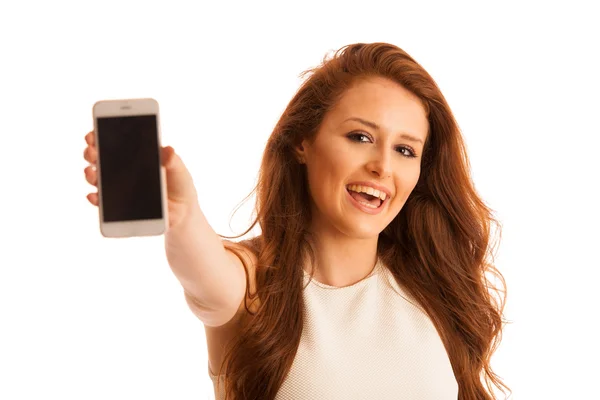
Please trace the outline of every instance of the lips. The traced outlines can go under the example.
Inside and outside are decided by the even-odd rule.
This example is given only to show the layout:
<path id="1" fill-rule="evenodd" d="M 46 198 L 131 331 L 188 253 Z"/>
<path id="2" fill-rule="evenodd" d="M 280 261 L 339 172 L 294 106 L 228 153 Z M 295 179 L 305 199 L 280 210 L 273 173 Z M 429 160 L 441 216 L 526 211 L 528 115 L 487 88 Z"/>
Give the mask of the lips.
<path id="1" fill-rule="evenodd" d="M 386 205 L 390 198 L 388 197 L 387 196 L 386 200 L 382 201 L 378 208 L 374 208 L 368 207 L 362 204 L 355 199 L 353 197 L 350 193 L 350 192 L 346 187 L 347 197 L 351 204 L 359 210 L 367 214 L 374 215 L 378 214 L 384 209 L 384 205 Z"/>
<path id="2" fill-rule="evenodd" d="M 364 202 L 369 204 L 372 206 L 380 207 L 383 202 L 383 200 L 379 197 L 367 193 L 361 192 L 356 191 L 349 188 L 347 188 L 347 190 L 354 199 L 359 202 Z"/>
<path id="3" fill-rule="evenodd" d="M 351 182 L 346 185 L 346 189 L 347 188 L 352 185 L 356 185 L 361 186 L 370 187 L 386 194 L 386 197 L 392 197 L 392 195 L 391 190 L 386 187 L 375 182 L 369 181 L 359 181 L 357 182 Z"/>

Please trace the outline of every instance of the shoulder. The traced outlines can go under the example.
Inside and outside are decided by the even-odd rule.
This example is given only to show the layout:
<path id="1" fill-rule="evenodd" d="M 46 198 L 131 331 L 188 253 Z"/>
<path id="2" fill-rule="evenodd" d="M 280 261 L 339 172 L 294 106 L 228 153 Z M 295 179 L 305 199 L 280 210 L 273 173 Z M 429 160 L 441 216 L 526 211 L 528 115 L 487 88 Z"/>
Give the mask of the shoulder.
<path id="1" fill-rule="evenodd" d="M 246 294 L 243 298 L 238 309 L 238 314 L 245 312 L 247 303 L 251 311 L 255 311 L 258 305 L 258 300 L 255 295 L 256 293 L 256 271 L 258 263 L 259 245 L 260 237 L 256 237 L 237 242 L 227 240 L 223 240 L 224 246 L 230 258 L 239 268 L 243 270 L 246 276 Z"/>
<path id="2" fill-rule="evenodd" d="M 248 315 L 248 310 L 255 312 L 258 308 L 259 302 L 256 295 L 256 284 L 255 273 L 258 261 L 258 251 L 256 238 L 237 242 L 223 240 L 223 244 L 231 260 L 246 277 L 245 291 L 234 315 L 225 323 L 218 326 L 211 326 L 205 325 L 205 334 L 207 345 L 209 364 L 211 374 L 218 374 L 226 354 L 226 350 L 231 343 L 238 338 L 243 329 L 244 317 Z"/>

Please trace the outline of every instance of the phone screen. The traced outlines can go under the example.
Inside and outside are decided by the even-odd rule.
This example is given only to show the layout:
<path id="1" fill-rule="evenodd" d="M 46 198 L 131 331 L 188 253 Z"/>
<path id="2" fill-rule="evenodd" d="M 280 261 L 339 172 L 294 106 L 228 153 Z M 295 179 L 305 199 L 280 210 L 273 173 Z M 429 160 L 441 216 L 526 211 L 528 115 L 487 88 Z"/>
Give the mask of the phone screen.
<path id="1" fill-rule="evenodd" d="M 98 147 L 100 166 L 100 181 L 102 193 L 103 221 L 108 222 L 130 221 L 158 219 L 163 219 L 160 174 L 160 158 L 156 115 L 141 115 L 137 116 L 103 117 L 97 118 L 97 127 Z"/>

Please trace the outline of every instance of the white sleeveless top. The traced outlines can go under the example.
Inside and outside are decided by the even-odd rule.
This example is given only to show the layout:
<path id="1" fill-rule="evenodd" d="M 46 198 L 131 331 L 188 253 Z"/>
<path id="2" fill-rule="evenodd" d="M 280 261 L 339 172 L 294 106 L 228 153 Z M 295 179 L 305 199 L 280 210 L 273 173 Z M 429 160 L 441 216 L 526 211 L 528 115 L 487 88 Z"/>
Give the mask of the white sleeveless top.
<path id="1" fill-rule="evenodd" d="M 396 282 L 389 270 L 380 261 L 368 276 L 354 285 L 338 288 L 312 280 L 304 290 L 305 318 L 299 346 L 291 368 L 276 396 L 276 400 L 455 400 L 458 396 L 458 386 L 445 348 L 437 331 L 429 318 Z M 216 377 L 209 369 L 209 374 L 216 388 Z M 218 400 L 223 398 L 223 390 L 215 395 Z M 305 284 L 310 276 L 305 272 Z"/>

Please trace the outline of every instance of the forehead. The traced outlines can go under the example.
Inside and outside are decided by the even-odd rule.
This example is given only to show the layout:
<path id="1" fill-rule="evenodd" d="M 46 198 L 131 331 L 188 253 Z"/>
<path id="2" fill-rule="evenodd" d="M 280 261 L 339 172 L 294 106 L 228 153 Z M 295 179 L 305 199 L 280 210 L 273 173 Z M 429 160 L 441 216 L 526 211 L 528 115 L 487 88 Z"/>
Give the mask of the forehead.
<path id="1" fill-rule="evenodd" d="M 359 118 L 370 121 L 380 126 L 382 130 L 392 134 L 406 132 L 425 140 L 428 129 L 428 122 L 425 109 L 419 98 L 399 84 L 388 79 L 375 77 L 359 81 L 348 89 L 341 97 L 337 104 L 330 112 L 326 118 L 329 125 L 339 126 L 349 118 Z"/>

